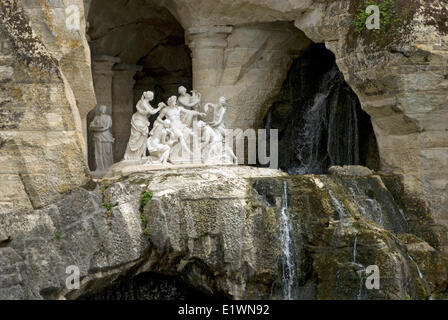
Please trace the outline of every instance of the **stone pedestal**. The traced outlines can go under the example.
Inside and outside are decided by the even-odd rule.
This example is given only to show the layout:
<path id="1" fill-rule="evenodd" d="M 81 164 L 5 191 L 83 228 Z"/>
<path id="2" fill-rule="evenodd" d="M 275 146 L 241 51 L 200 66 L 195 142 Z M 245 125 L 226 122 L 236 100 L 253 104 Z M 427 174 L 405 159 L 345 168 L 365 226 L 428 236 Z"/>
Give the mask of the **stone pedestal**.
<path id="1" fill-rule="evenodd" d="M 135 65 L 119 64 L 113 68 L 114 73 L 112 87 L 112 108 L 113 130 L 113 136 L 115 137 L 114 152 L 114 157 L 115 161 L 122 161 L 130 135 L 130 124 L 133 113 L 134 101 L 134 85 L 135 83 L 134 76 L 138 70 L 139 72 L 143 67 Z"/>

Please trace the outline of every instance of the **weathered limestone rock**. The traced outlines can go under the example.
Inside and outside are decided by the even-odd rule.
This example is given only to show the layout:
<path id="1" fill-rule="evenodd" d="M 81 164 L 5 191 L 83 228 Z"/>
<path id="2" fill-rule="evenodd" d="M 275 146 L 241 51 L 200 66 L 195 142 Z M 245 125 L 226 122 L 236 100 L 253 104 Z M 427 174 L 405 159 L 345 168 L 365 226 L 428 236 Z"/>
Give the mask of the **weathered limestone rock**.
<path id="1" fill-rule="evenodd" d="M 446 225 L 448 166 L 447 104 L 448 98 L 445 90 L 448 43 L 447 29 L 442 24 L 434 25 L 431 21 L 440 19 L 439 14 L 445 17 L 448 12 L 441 1 L 397 1 L 397 16 L 388 31 L 389 38 L 384 34 L 376 38 L 366 33 L 359 35 L 353 30 L 353 25 L 344 22 L 348 10 L 354 17 L 357 8 L 355 2 L 345 1 L 337 1 L 326 8 L 322 5 L 316 5 L 314 13 L 311 12 L 301 19 L 296 19 L 296 26 L 301 29 L 314 41 L 325 41 L 328 48 L 334 52 L 337 58 L 337 62 L 347 81 L 355 91 L 360 99 L 363 109 L 371 115 L 379 147 L 382 170 L 402 175 L 406 187 L 408 191 L 421 196 L 431 209 L 436 221 Z M 400 12 L 400 5 L 410 6 L 410 13 Z M 316 20 L 319 15 L 326 18 Z"/>
<path id="2" fill-rule="evenodd" d="M 295 269 L 294 298 L 325 299 L 356 299 L 360 294 L 362 299 L 425 299 L 431 295 L 439 299 L 446 290 L 447 275 L 438 271 L 447 269 L 446 257 L 440 253 L 440 248 L 408 233 L 406 220 L 414 219 L 412 211 L 407 209 L 400 216 L 398 204 L 379 176 L 351 177 L 315 176 L 289 176 L 277 170 L 230 166 L 129 173 L 127 178 L 112 177 L 94 190 L 78 189 L 43 209 L 3 216 L 0 222 L 0 235 L 11 240 L 0 246 L 0 271 L 6 280 L 0 283 L 0 298 L 67 298 L 72 299 L 100 291 L 121 276 L 132 277 L 139 273 L 152 272 L 176 277 L 205 293 L 237 299 L 282 299 L 282 230 L 280 218 L 285 181 L 288 195 L 287 207 L 292 233 L 291 252 Z M 376 264 L 381 271 L 381 290 L 359 290 L 365 276 L 365 267 Z M 81 290 L 69 290 L 65 288 L 66 268 L 72 265 L 80 267 Z M 150 190 L 154 196 L 146 203 L 142 201 Z M 417 263 L 423 276 L 418 276 Z M 415 262 L 409 258 L 407 249 Z"/>
<path id="3" fill-rule="evenodd" d="M 295 29 L 288 23 L 280 23 L 276 24 L 261 24 L 230 27 L 226 26 L 208 26 L 192 27 L 186 30 L 186 39 L 192 51 L 193 67 L 193 88 L 202 92 L 202 101 L 217 101 L 221 95 L 229 99 L 230 105 L 227 119 L 228 127 L 246 129 L 259 127 L 274 95 L 279 92 L 287 70 L 295 57 L 311 43 L 299 30 Z"/>
<path id="4" fill-rule="evenodd" d="M 237 1 L 192 2 L 187 0 L 166 0 L 161 3 L 167 7 L 186 29 L 199 27 L 204 30 L 222 25 L 233 26 L 232 33 L 228 38 L 229 48 L 231 43 L 230 39 L 240 25 L 250 23 L 259 27 L 262 22 L 295 20 L 295 26 L 314 42 L 323 43 L 336 55 L 338 65 L 348 83 L 357 94 L 364 110 L 371 115 L 378 143 L 383 171 L 401 174 L 408 190 L 424 199 L 438 222 L 447 223 L 448 160 L 447 116 L 446 71 L 448 56 L 448 28 L 446 21 L 448 10 L 444 1 L 395 0 L 395 14 L 385 31 L 374 33 L 366 31 L 357 34 L 354 23 L 359 10 L 365 9 L 362 1 L 348 0 L 328 1 L 294 0 L 265 1 L 261 0 Z M 276 79 L 275 72 L 272 80 L 257 81 L 257 91 L 262 92 L 272 87 Z M 236 115 L 253 101 L 234 101 Z M 262 99 L 256 101 L 251 111 L 263 109 Z M 286 62 L 282 68 L 285 75 L 288 67 Z M 234 124 L 244 128 L 244 123 L 239 122 Z M 194 68 L 193 74 L 201 71 Z M 258 37 L 245 37 L 245 39 L 253 39 Z M 210 89 L 212 96 L 216 89 Z"/>
<path id="5" fill-rule="evenodd" d="M 329 174 L 335 175 L 348 176 L 368 176 L 373 174 L 373 172 L 368 168 L 361 166 L 355 166 L 351 165 L 353 166 L 334 166 L 329 168 Z"/>
<path id="6" fill-rule="evenodd" d="M 57 196 L 85 183 L 87 179 L 85 156 L 85 146 L 82 135 L 79 107 L 90 103 L 94 98 L 89 68 L 89 58 L 86 54 L 82 32 L 69 32 L 64 29 L 65 20 L 61 14 L 61 4 L 53 1 L 53 6 L 43 7 L 32 1 L 27 2 L 8 0 L 0 3 L 1 37 L 2 48 L 0 63 L 1 75 L 0 104 L 1 104 L 0 129 L 3 137 L 0 146 L 1 177 L 0 192 L 0 215 L 22 210 L 41 207 L 53 201 Z M 75 67 L 86 71 L 80 73 L 72 72 Z M 79 0 L 80 7 L 82 11 L 82 4 Z"/>
<path id="7" fill-rule="evenodd" d="M 394 235 L 368 223 L 354 199 L 377 205 L 363 196 L 348 195 L 350 190 L 337 184 L 341 176 L 323 178 L 314 185 L 310 177 L 290 177 L 292 206 L 295 212 L 306 212 L 305 223 L 298 214 L 296 225 L 308 232 L 307 243 L 336 253 L 337 264 L 326 254 L 306 253 L 314 263 L 300 262 L 307 271 L 299 276 L 310 296 L 330 299 L 329 292 L 336 292 L 333 297 L 352 297 L 360 267 L 349 263 L 349 248 L 357 231 L 363 264 L 382 261 L 390 285 L 373 297 L 385 298 L 428 297 L 428 286 L 437 293 L 443 292 L 445 280 L 430 269 L 445 270 L 439 248 L 448 243 L 446 230 L 437 226 L 437 236 L 429 233 L 436 230 L 428 213 L 439 223 L 447 225 L 448 187 L 447 89 L 448 31 L 446 20 L 448 10 L 443 0 L 396 0 L 396 15 L 386 33 L 356 32 L 353 22 L 363 2 L 352 0 L 323 1 L 303 0 L 259 0 L 211 1 L 163 0 L 145 2 L 145 8 L 158 10 L 141 10 L 140 2 L 127 2 L 135 14 L 118 29 L 108 20 L 94 24 L 91 44 L 95 54 L 120 56 L 122 63 L 143 63 L 146 70 L 165 70 L 155 82 L 144 75 L 142 81 L 177 88 L 178 84 L 166 72 L 183 78 L 188 75 L 185 49 L 181 54 L 178 32 L 185 30 L 193 55 L 194 86 L 200 87 L 205 101 L 216 101 L 221 94 L 230 98 L 228 125 L 243 128 L 259 125 L 270 100 L 278 91 L 292 60 L 311 40 L 325 44 L 336 55 L 338 66 L 372 118 L 381 157 L 382 171 L 400 174 L 410 197 L 394 197 L 413 218 L 409 222 L 411 230 L 429 242 L 412 239 L 400 242 Z M 156 185 L 142 175 L 143 187 L 130 181 L 115 182 L 108 191 L 120 204 L 109 211 L 123 220 L 110 222 L 101 194 L 77 188 L 88 181 L 85 140 L 86 115 L 96 104 L 85 29 L 84 4 L 92 10 L 100 1 L 71 0 L 80 10 L 80 31 L 69 31 L 66 27 L 65 1 L 34 1 L 2 0 L 0 4 L 0 156 L 1 170 L 0 199 L 1 239 L 13 239 L 0 245 L 0 267 L 4 276 L 0 297 L 73 297 L 86 291 L 89 285 L 100 287 L 132 266 L 141 266 L 140 271 L 174 272 L 178 270 L 190 271 L 187 279 L 209 292 L 222 291 L 234 297 L 259 297 L 274 280 L 279 244 L 276 220 L 271 219 L 279 209 L 275 199 L 281 197 L 281 185 L 274 181 L 262 181 L 255 188 L 244 173 L 234 173 L 225 179 L 216 172 L 180 171 L 181 178 L 162 173 Z M 148 245 L 140 224 L 139 197 L 149 184 L 154 191 L 164 184 L 173 188 L 157 194 L 145 210 L 156 244 L 169 244 L 173 253 L 156 246 L 147 254 Z M 78 263 L 86 280 L 80 293 L 64 292 L 65 266 Z M 163 51 L 154 49 L 162 42 L 171 47 L 169 58 L 155 67 L 149 61 L 161 57 Z M 403 228 L 393 227 L 397 211 L 390 204 L 387 230 L 397 232 Z M 415 265 L 408 259 L 404 243 L 415 261 L 421 265 L 427 280 L 419 280 Z M 188 179 L 196 174 L 190 189 L 176 188 L 176 179 Z M 342 203 L 350 222 L 347 226 L 336 219 Z M 135 51 L 129 33 L 146 35 Z M 211 187 L 221 198 L 197 199 L 198 194 L 206 194 Z M 108 1 L 105 9 L 127 17 L 113 6 L 125 1 Z M 247 239 L 232 233 L 243 226 L 252 232 Z M 163 17 L 149 33 L 146 22 L 159 15 Z M 222 225 L 217 230 L 210 217 L 218 213 Z M 431 211 L 412 207 L 420 198 Z M 407 289 L 399 280 L 407 277 L 415 280 Z M 171 70 L 171 59 L 181 61 L 179 70 Z M 179 219 L 167 214 L 164 205 L 170 205 Z M 312 213 L 301 207 L 304 202 L 317 207 Z M 325 196 L 327 183 L 339 191 Z M 224 260 L 240 266 L 239 271 L 223 264 Z M 171 23 L 167 8 L 182 26 Z M 265 243 L 274 244 L 275 251 L 265 251 Z M 319 279 L 319 287 L 314 287 L 308 279 Z M 368 219 L 381 222 L 372 211 Z M 337 275 L 342 277 L 339 287 L 334 287 Z M 317 200 L 313 193 L 320 191 L 323 200 Z M 71 191 L 69 195 L 55 203 L 56 198 Z M 204 269 L 219 272 L 213 278 Z M 192 258 L 200 260 L 199 266 L 190 263 Z M 237 250 L 243 247 L 248 250 L 239 256 Z M 177 234 L 170 230 L 186 226 Z M 112 237 L 102 232 L 113 229 Z M 83 251 L 76 251 L 80 243 L 84 244 Z M 169 222 L 170 229 L 165 229 L 162 222 Z M 231 200 L 224 198 L 225 191 L 231 195 Z M 255 197 L 247 189 L 263 195 Z M 390 188 L 388 178 L 382 181 Z M 181 209 L 178 203 L 189 203 Z M 100 52 L 109 47 L 113 52 Z M 76 255 L 67 256 L 71 249 Z M 295 29 L 287 21 L 294 21 Z"/>

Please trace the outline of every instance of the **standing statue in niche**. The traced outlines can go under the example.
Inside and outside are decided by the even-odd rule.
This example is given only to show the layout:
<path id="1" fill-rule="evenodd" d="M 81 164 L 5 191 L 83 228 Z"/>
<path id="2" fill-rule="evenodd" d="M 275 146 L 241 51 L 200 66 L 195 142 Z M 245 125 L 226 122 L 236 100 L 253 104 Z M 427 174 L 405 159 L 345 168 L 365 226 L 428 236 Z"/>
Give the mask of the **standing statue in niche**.
<path id="1" fill-rule="evenodd" d="M 93 138 L 95 151 L 96 171 L 99 172 L 103 172 L 107 170 L 113 163 L 113 147 L 114 139 L 110 130 L 112 127 L 112 117 L 106 114 L 107 108 L 104 104 L 99 107 L 99 114 L 95 116 L 93 120 L 89 126 L 90 131 L 93 132 Z"/>
<path id="2" fill-rule="evenodd" d="M 187 93 L 187 89 L 181 85 L 178 90 L 179 95 L 178 99 L 178 103 L 183 107 L 189 110 L 199 111 L 201 99 L 201 94 L 195 91 L 191 91 L 191 95 Z M 182 117 L 182 121 L 186 126 L 191 127 L 194 121 L 197 121 L 197 116 L 191 113 L 185 113 Z"/>
<path id="3" fill-rule="evenodd" d="M 154 98 L 154 94 L 151 90 L 143 93 L 142 97 L 138 103 L 136 107 L 138 111 L 132 116 L 131 125 L 131 134 L 124 157 L 124 160 L 130 160 L 137 161 L 141 159 L 146 156 L 147 142 L 149 130 L 148 128 L 150 124 L 148 117 L 155 114 L 161 110 L 164 105 L 159 104 L 159 107 L 156 109 L 153 108 L 150 103 Z"/>

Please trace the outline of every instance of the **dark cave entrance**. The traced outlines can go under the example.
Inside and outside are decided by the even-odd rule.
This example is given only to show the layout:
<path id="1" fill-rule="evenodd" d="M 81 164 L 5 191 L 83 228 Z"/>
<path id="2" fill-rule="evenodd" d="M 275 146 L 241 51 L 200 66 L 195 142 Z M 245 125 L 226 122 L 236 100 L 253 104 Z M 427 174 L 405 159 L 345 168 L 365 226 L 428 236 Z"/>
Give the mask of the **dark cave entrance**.
<path id="1" fill-rule="evenodd" d="M 78 298 L 80 300 L 93 300 L 108 301 L 131 300 L 182 300 L 207 302 L 225 299 L 225 297 L 219 296 L 214 296 L 205 293 L 187 283 L 178 276 L 169 276 L 151 272 L 146 272 L 133 277 L 129 277 L 123 276 L 105 287 L 87 294 Z"/>
<path id="2" fill-rule="evenodd" d="M 87 127 L 97 113 L 99 105 L 106 105 L 108 109 L 108 114 L 112 116 L 112 133 L 115 139 L 113 150 L 115 163 L 122 160 L 129 139 L 131 117 L 136 110 L 135 105 L 141 97 L 144 91 L 153 91 L 155 96 L 152 106 L 157 107 L 158 102 L 165 101 L 172 95 L 177 95 L 179 85 L 185 86 L 188 90 L 192 90 L 192 67 L 191 52 L 185 41 L 185 30 L 171 13 L 165 8 L 144 0 L 96 0 L 91 3 L 88 16 L 88 29 L 87 33 L 92 55 L 92 71 L 95 90 L 98 104 L 89 114 L 87 118 Z M 92 172 L 96 169 L 92 137 L 92 133 L 88 132 L 88 150 L 89 166 Z M 154 116 L 149 120 L 153 124 Z"/>
<path id="3" fill-rule="evenodd" d="M 336 165 L 363 165 L 375 170 L 379 170 L 379 158 L 377 144 L 371 121 L 370 116 L 362 110 L 359 100 L 354 92 L 345 81 L 336 64 L 334 54 L 325 48 L 324 44 L 313 44 L 303 55 L 295 59 L 290 69 L 279 93 L 264 119 L 265 129 L 279 129 L 279 167 L 291 174 L 319 174 L 326 173 L 329 167 Z"/>

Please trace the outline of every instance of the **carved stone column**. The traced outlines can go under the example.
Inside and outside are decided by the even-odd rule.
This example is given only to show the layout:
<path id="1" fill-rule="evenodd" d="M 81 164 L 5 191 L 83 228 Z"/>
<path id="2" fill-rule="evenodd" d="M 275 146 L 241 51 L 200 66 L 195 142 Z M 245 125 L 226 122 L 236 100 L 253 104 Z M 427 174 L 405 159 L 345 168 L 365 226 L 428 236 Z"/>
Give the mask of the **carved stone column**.
<path id="1" fill-rule="evenodd" d="M 94 58 L 93 63 L 93 77 L 95 92 L 97 99 L 98 105 L 106 105 L 108 108 L 108 114 L 112 115 L 112 81 L 114 73 L 112 69 L 115 64 L 119 63 L 120 59 L 115 57 L 107 56 L 100 56 Z"/>
<path id="2" fill-rule="evenodd" d="M 219 86 L 222 73 L 224 69 L 224 62 L 225 50 L 227 47 L 227 36 L 231 33 L 233 28 L 229 26 L 202 26 L 189 28 L 186 32 L 186 40 L 192 52 L 193 85 L 194 89 L 200 91 L 203 95 L 203 101 L 215 101 L 219 98 L 215 90 L 207 90 L 210 88 L 215 88 Z"/>
<path id="3" fill-rule="evenodd" d="M 130 134 L 130 124 L 133 113 L 134 101 L 134 85 L 135 83 L 134 76 L 136 72 L 142 70 L 142 66 L 122 64 L 117 64 L 113 69 L 114 71 L 112 87 L 112 108 L 113 130 L 113 136 L 115 137 L 114 152 L 114 157 L 115 161 L 122 161 Z"/>
<path id="4" fill-rule="evenodd" d="M 90 123 L 96 114 L 98 104 L 99 105 L 107 105 L 107 114 L 112 115 L 112 92 L 113 66 L 120 61 L 120 59 L 112 56 L 99 56 L 93 58 L 92 65 L 92 73 L 95 92 L 97 100 L 97 105 L 88 114 L 86 124 L 87 130 Z M 88 134 L 88 160 L 91 171 L 94 171 L 96 167 L 94 156 L 94 150 L 92 138 L 90 134 Z"/>
<path id="5" fill-rule="evenodd" d="M 209 26 L 193 27 L 186 30 L 186 40 L 192 51 L 193 87 L 202 93 L 202 104 L 209 102 L 217 103 L 220 96 L 225 96 L 228 100 L 227 119 L 227 127 L 245 129 L 262 127 L 264 118 L 273 98 L 280 90 L 293 59 L 312 43 L 304 34 L 294 29 L 291 25 L 283 23 L 281 24 L 234 26 Z"/>

